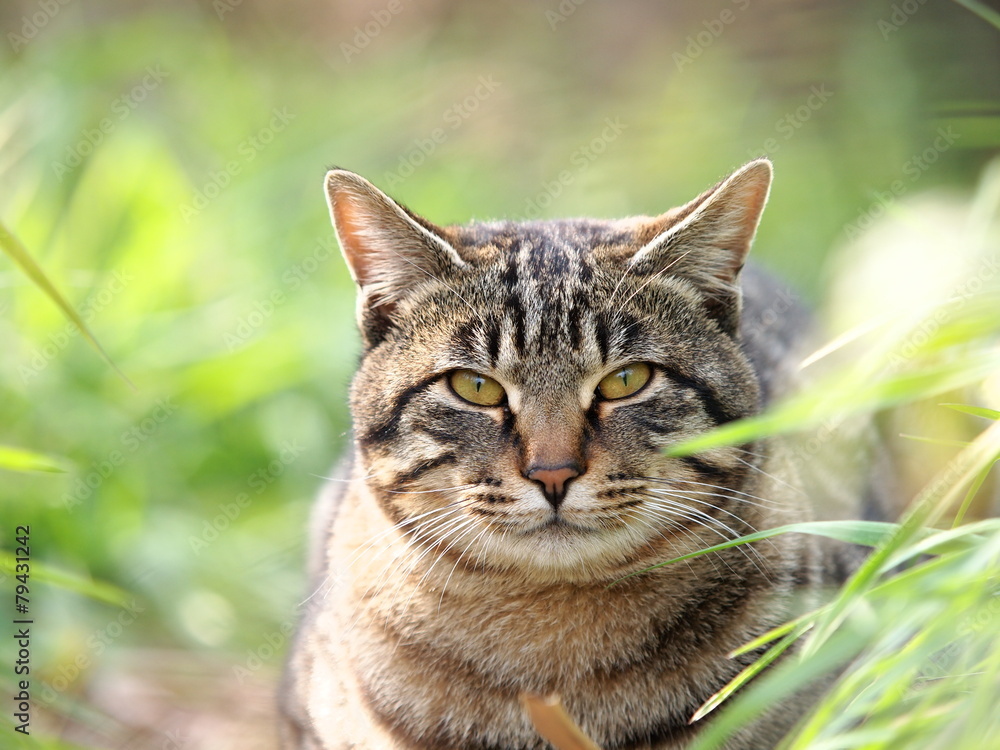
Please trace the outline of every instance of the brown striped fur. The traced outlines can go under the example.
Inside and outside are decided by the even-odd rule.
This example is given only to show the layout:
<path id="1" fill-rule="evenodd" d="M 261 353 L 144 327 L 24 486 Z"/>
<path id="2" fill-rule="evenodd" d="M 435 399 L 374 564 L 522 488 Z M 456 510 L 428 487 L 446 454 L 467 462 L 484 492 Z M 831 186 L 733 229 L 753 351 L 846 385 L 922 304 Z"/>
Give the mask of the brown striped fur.
<path id="1" fill-rule="evenodd" d="M 532 750 L 546 747 L 517 704 L 520 692 L 560 693 L 568 711 L 604 750 L 685 747 L 701 726 L 687 723 L 696 708 L 755 656 L 729 659 L 726 654 L 810 603 L 824 577 L 819 550 L 807 538 L 792 535 L 663 567 L 608 585 L 630 573 L 732 537 L 808 517 L 787 446 L 773 439 L 681 459 L 664 456 L 663 447 L 756 411 L 789 388 L 803 323 L 794 308 L 749 335 L 780 290 L 766 275 L 742 267 L 770 188 L 771 166 L 762 160 L 750 163 L 685 206 L 654 218 L 485 223 L 441 228 L 414 215 L 352 172 L 331 170 L 325 183 L 338 238 L 359 289 L 358 318 L 366 348 L 351 393 L 356 448 L 344 481 L 328 487 L 317 511 L 313 588 L 290 659 L 283 691 L 285 748 Z M 729 748 L 770 748 L 800 715 L 810 696 L 804 694 L 731 740 Z M 465 403 L 449 388 L 447 374 L 467 367 L 502 383 L 508 400 L 496 408 Z M 618 401 L 601 400 L 594 392 L 602 377 L 631 362 L 651 363 L 654 377 L 637 394 Z M 538 464 L 570 463 L 581 468 L 557 505 L 525 473 Z"/>

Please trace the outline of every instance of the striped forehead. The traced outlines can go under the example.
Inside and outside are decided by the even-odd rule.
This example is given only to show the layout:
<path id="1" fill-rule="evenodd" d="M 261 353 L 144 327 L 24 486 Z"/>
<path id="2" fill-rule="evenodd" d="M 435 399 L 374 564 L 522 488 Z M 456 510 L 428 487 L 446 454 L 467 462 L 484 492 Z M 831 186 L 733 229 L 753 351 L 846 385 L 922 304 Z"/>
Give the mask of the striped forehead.
<path id="1" fill-rule="evenodd" d="M 490 264 L 499 264 L 503 269 L 503 284 L 506 289 L 518 288 L 523 293 L 537 292 L 554 300 L 554 304 L 563 304 L 579 287 L 587 287 L 602 264 L 599 256 L 606 253 L 607 248 L 629 246 L 634 238 L 606 222 L 587 220 L 563 220 L 559 221 L 474 225 L 463 238 L 471 247 L 473 255 L 485 252 L 490 258 Z"/>
<path id="2" fill-rule="evenodd" d="M 488 315 L 464 327 L 457 336 L 494 368 L 517 367 L 530 376 L 532 365 L 544 365 L 544 371 L 551 374 L 553 365 L 566 374 L 588 372 L 613 358 L 638 328 L 624 311 L 605 304 L 609 285 L 619 269 L 609 269 L 594 255 L 593 248 L 622 243 L 625 238 L 608 233 L 606 227 L 574 222 L 548 222 L 543 226 L 518 225 L 516 229 L 497 233 L 488 239 L 495 250 L 488 271 L 496 283 L 489 285 Z"/>

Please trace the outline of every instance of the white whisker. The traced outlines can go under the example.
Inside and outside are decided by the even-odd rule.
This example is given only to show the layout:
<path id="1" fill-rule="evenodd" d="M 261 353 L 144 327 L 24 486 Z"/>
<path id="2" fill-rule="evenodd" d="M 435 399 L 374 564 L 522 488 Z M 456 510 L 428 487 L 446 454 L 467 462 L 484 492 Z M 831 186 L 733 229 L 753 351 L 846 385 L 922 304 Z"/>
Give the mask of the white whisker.
<path id="1" fill-rule="evenodd" d="M 460 553 L 446 579 L 442 587 L 438 605 L 438 611 L 440 611 L 448 584 L 466 552 L 469 551 L 479 538 L 490 531 L 489 525 L 484 525 L 481 531 L 466 545 L 464 550 Z M 487 542 L 490 539 L 487 536 Z"/>
<path id="2" fill-rule="evenodd" d="M 689 250 L 680 255 L 661 269 L 651 276 L 644 282 L 626 299 L 622 303 L 616 311 L 616 315 L 622 312 L 627 304 L 633 298 L 648 285 L 664 274 L 693 251 Z"/>
<path id="3" fill-rule="evenodd" d="M 719 511 L 745 524 L 754 534 L 758 530 L 742 517 L 713 503 L 688 496 L 690 494 L 712 494 L 710 493 L 691 493 L 677 489 L 653 488 L 647 488 L 646 491 L 660 495 L 665 495 L 680 500 L 684 500 L 706 506 Z"/>
<path id="4" fill-rule="evenodd" d="M 728 495 L 732 494 L 741 496 L 758 501 L 766 505 L 768 504 L 777 507 L 786 507 L 787 503 L 777 501 L 769 499 L 753 494 L 719 485 L 691 480 L 689 479 L 681 480 L 686 484 L 696 485 L 710 488 L 720 490 Z"/>
<path id="5" fill-rule="evenodd" d="M 349 484 L 357 480 L 366 480 L 374 477 L 374 474 L 370 474 L 366 476 L 356 478 L 352 477 L 345 478 L 341 477 L 333 477 L 311 473 L 311 472 L 306 475 L 333 482 Z"/>
<path id="6" fill-rule="evenodd" d="M 805 492 L 801 488 L 796 487 L 781 479 L 765 471 L 759 467 L 737 456 L 733 456 L 736 460 L 742 463 L 751 469 L 754 470 L 776 482 L 804 496 Z"/>
<path id="7" fill-rule="evenodd" d="M 464 500 L 460 499 L 441 507 L 436 508 L 418 515 L 409 517 L 378 533 L 369 539 L 367 545 L 356 551 L 348 561 L 348 565 L 353 564 L 379 539 L 395 531 L 404 531 L 409 526 L 424 518 L 453 509 L 462 505 Z"/>
<path id="8" fill-rule="evenodd" d="M 689 520 L 698 524 L 715 533 L 727 541 L 732 541 L 742 536 L 725 523 L 704 512 L 658 495 L 649 495 L 654 501 L 654 505 L 661 504 L 664 509 L 668 509 Z M 758 565 L 757 560 L 766 565 L 759 552 L 751 546 L 749 552 L 744 548 L 750 545 L 736 545 L 736 547 L 757 569 L 763 576 L 768 577 L 764 569 Z M 683 501 L 692 499 L 674 495 Z M 714 508 L 710 503 L 702 503 Z"/>
<path id="9" fill-rule="evenodd" d="M 642 506 L 635 506 L 625 509 L 625 515 L 631 517 L 644 524 L 657 534 L 669 544 L 676 546 L 678 542 L 677 538 L 671 539 L 649 518 L 641 510 Z M 660 518 L 660 522 L 665 524 L 669 528 L 676 532 L 680 532 L 693 539 L 698 540 L 696 536 L 689 531 L 681 524 L 671 520 Z M 684 560 L 687 567 L 693 572 L 694 569 L 690 560 Z M 711 563 L 714 569 L 718 572 L 715 560 L 712 558 Z"/>
<path id="10" fill-rule="evenodd" d="M 457 545 L 471 531 L 476 530 L 476 519 L 467 516 L 463 523 L 449 531 L 449 539 L 447 543 L 421 577 L 416 584 L 411 587 L 411 591 L 400 612 L 400 617 L 404 616 L 414 595 L 421 589 L 423 583 L 430 575 L 440 560 Z M 487 529 L 483 528 L 472 542 Z M 463 552 L 459 556 L 459 562 Z M 421 555 L 421 559 L 425 556 Z"/>
<path id="11" fill-rule="evenodd" d="M 684 517 L 672 509 L 651 505 L 646 498 L 643 506 L 637 506 L 648 516 L 655 519 L 674 531 L 684 534 L 693 544 L 691 551 L 703 549 L 705 545 L 705 541 L 690 529 L 676 520 L 678 516 Z M 718 572 L 716 560 L 721 560 L 731 573 L 735 573 L 728 561 L 717 554 L 707 558 L 711 563 L 714 570 Z M 688 566 L 691 567 L 690 560 Z"/>
<path id="12" fill-rule="evenodd" d="M 426 494 L 444 492 L 468 489 L 478 486 L 476 484 L 468 483 L 452 487 L 424 490 L 384 490 L 387 492 L 393 494 Z"/>

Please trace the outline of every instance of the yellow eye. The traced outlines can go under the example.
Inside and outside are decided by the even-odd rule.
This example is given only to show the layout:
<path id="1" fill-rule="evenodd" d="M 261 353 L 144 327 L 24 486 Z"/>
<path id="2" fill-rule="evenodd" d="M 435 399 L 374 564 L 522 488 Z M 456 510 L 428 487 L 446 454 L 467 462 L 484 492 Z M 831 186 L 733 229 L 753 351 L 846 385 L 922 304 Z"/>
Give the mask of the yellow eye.
<path id="1" fill-rule="evenodd" d="M 620 399 L 635 394 L 648 382 L 652 374 L 650 366 L 645 363 L 632 363 L 616 371 L 602 379 L 598 386 L 597 390 L 602 397 L 609 400 Z"/>
<path id="2" fill-rule="evenodd" d="M 503 401 L 506 395 L 504 389 L 496 380 L 477 372 L 467 369 L 454 371 L 449 377 L 449 382 L 454 392 L 463 399 L 471 403 L 483 406 L 497 406 Z"/>

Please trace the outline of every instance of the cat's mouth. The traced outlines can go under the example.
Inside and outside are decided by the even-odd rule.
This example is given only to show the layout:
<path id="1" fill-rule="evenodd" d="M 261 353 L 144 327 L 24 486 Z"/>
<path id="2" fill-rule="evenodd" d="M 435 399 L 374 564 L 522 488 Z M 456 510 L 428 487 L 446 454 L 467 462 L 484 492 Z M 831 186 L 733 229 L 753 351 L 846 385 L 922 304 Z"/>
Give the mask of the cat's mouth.
<path id="1" fill-rule="evenodd" d="M 542 528 L 562 527 L 569 528 L 581 528 L 576 525 L 569 522 L 560 516 L 554 515 L 547 521 L 542 524 Z"/>
<path id="2" fill-rule="evenodd" d="M 522 530 L 522 535 L 529 535 L 541 533 L 566 533 L 591 534 L 601 530 L 597 528 L 573 522 L 568 520 L 560 514 L 554 514 L 546 520 Z"/>

